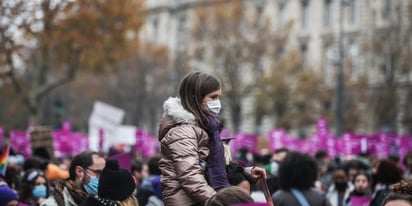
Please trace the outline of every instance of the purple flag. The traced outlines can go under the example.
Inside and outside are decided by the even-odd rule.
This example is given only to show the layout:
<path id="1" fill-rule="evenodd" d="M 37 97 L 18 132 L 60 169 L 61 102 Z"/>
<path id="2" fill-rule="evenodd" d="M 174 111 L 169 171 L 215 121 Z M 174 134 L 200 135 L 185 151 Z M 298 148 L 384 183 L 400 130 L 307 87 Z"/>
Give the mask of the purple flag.
<path id="1" fill-rule="evenodd" d="M 4 131 L 3 127 L 0 126 L 0 143 L 4 143 Z"/>

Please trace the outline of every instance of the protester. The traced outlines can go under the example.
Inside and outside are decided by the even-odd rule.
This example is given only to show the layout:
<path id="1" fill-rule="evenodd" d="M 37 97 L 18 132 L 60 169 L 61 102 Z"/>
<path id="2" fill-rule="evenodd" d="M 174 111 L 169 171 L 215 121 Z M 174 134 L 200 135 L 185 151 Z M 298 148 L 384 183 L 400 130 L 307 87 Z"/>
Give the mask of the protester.
<path id="1" fill-rule="evenodd" d="M 136 196 L 140 205 L 147 206 L 162 206 L 163 204 L 162 199 L 162 194 L 160 182 L 160 177 L 161 173 L 159 167 L 159 165 L 160 157 L 155 156 L 155 157 L 150 158 L 148 162 L 149 170 L 149 176 L 143 180 L 141 185 L 137 192 Z"/>
<path id="2" fill-rule="evenodd" d="M 273 194 L 272 197 L 274 205 L 279 206 L 297 206 L 304 205 L 303 202 L 307 205 L 326 206 L 330 206 L 330 204 L 326 197 L 317 190 L 314 189 L 314 184 L 317 178 L 317 165 L 315 161 L 308 155 L 297 152 L 292 151 L 287 154 L 285 158 L 281 163 L 279 167 L 279 182 L 280 190 Z"/>
<path id="3" fill-rule="evenodd" d="M 374 175 L 375 179 L 374 178 L 375 184 L 373 198 L 370 204 L 370 206 L 381 206 L 382 202 L 385 197 L 389 192 L 392 185 L 398 182 L 402 179 L 402 172 L 393 161 L 385 159 L 381 160 L 379 160 L 375 165 L 376 174 Z"/>
<path id="4" fill-rule="evenodd" d="M 42 170 L 34 169 L 30 169 L 32 170 L 27 171 L 25 175 L 23 176 L 20 191 L 19 189 L 20 202 L 22 202 L 31 206 L 38 206 L 48 198 L 50 194 L 50 189 L 47 177 L 46 176 Z"/>
<path id="5" fill-rule="evenodd" d="M 81 205 L 85 202 L 89 195 L 96 195 L 98 191 L 99 177 L 105 165 L 105 160 L 102 155 L 96 152 L 90 151 L 84 151 L 74 157 L 70 165 L 69 172 L 69 178 L 64 180 L 60 181 L 55 187 L 54 195 L 49 197 L 46 201 L 41 204 L 43 206 L 69 206 L 76 206 Z"/>
<path id="6" fill-rule="evenodd" d="M 136 178 L 137 182 L 137 188 L 139 188 L 142 181 L 149 176 L 149 172 L 147 163 L 146 163 L 142 161 L 136 160 L 132 162 L 131 169 L 132 175 Z"/>
<path id="7" fill-rule="evenodd" d="M 359 171 L 355 176 L 354 174 L 354 183 L 353 181 L 354 186 L 354 190 L 350 193 L 348 198 L 346 202 L 348 203 L 348 206 L 356 206 L 356 204 L 354 204 L 356 198 L 363 198 L 364 200 L 363 204 L 368 204 L 370 203 L 372 194 L 370 189 L 371 183 L 371 178 L 369 174 L 367 172 L 363 171 Z"/>
<path id="8" fill-rule="evenodd" d="M 222 87 L 220 81 L 214 76 L 200 72 L 192 72 L 185 77 L 181 83 L 179 89 L 179 94 L 180 98 L 169 98 L 164 104 L 164 111 L 159 128 L 159 140 L 161 144 L 162 152 L 163 157 L 159 164 L 162 174 L 162 180 L 163 196 L 165 205 L 181 205 L 204 204 L 208 198 L 215 194 L 215 190 L 217 190 L 230 185 L 227 178 L 223 144 L 221 140 L 219 134 L 223 126 L 218 116 L 221 108 L 220 98 L 222 91 Z M 260 168 L 255 168 L 250 170 L 255 177 L 261 175 L 266 176 L 264 170 Z"/>
<path id="9" fill-rule="evenodd" d="M 346 200 L 349 198 L 349 194 L 353 191 L 353 184 L 349 181 L 349 177 L 347 171 L 347 170 L 344 165 L 341 166 L 337 168 L 336 168 L 334 172 L 333 173 L 333 184 L 329 187 L 327 191 L 326 196 L 331 204 L 334 205 L 339 206 L 343 206 L 346 204 Z"/>
<path id="10" fill-rule="evenodd" d="M 403 164 L 405 167 L 406 168 L 403 175 L 403 179 L 406 181 L 412 181 L 412 152 L 408 152 L 405 156 L 403 160 Z"/>
<path id="11" fill-rule="evenodd" d="M 276 192 L 279 188 L 278 179 L 278 172 L 280 163 L 281 163 L 288 153 L 290 151 L 286 148 L 280 148 L 275 150 L 272 156 L 272 160 L 271 163 L 265 166 L 265 169 L 269 176 L 267 180 L 268 188 L 270 193 L 272 194 Z"/>
<path id="12" fill-rule="evenodd" d="M 136 187 L 136 182 L 134 178 L 130 172 L 125 169 L 119 167 L 119 163 L 115 160 L 108 160 L 101 174 L 98 189 L 98 196 L 89 196 L 85 205 L 90 206 L 137 206 L 139 205 L 137 200 L 133 193 Z"/>
<path id="13" fill-rule="evenodd" d="M 332 182 L 332 175 L 334 167 L 333 163 L 332 162 L 329 157 L 327 152 L 323 150 L 320 150 L 315 153 L 315 158 L 317 163 L 318 169 L 318 179 L 316 187 L 321 191 L 326 191 L 329 187 Z"/>
<path id="14" fill-rule="evenodd" d="M 249 194 L 245 193 L 245 191 L 239 187 L 235 186 L 229 186 L 231 187 L 227 187 L 220 190 L 213 196 L 207 201 L 206 206 L 228 206 L 245 203 L 253 203 L 253 199 L 252 198 Z"/>
<path id="15" fill-rule="evenodd" d="M 412 183 L 410 182 L 401 182 L 394 184 L 390 192 L 383 201 L 382 206 L 412 206 Z"/>
<path id="16" fill-rule="evenodd" d="M 18 206 L 19 201 L 18 203 L 19 198 L 16 192 L 11 188 L 10 188 L 4 180 L 0 179 L 0 206 Z"/>

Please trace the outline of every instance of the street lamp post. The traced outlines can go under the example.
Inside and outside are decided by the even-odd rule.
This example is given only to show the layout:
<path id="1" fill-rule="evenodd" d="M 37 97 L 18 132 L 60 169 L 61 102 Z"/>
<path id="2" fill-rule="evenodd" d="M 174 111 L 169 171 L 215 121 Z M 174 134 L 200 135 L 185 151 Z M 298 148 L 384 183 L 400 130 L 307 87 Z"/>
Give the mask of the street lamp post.
<path id="1" fill-rule="evenodd" d="M 339 38 L 338 42 L 339 50 L 339 56 L 338 69 L 337 76 L 336 99 L 337 103 L 336 108 L 336 134 L 337 136 L 341 136 L 344 126 L 344 89 L 345 91 L 344 84 L 344 51 L 343 36 L 344 11 L 344 7 L 347 2 L 347 0 L 340 0 L 340 4 L 339 31 Z"/>

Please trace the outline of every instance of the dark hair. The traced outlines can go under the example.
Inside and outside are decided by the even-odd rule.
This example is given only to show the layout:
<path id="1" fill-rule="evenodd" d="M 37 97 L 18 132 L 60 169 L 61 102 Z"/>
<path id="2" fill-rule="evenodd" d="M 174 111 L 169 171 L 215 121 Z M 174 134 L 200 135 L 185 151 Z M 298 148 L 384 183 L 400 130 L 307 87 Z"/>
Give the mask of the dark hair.
<path id="1" fill-rule="evenodd" d="M 398 182 L 402 179 L 402 171 L 393 161 L 384 159 L 385 160 L 381 160 L 378 164 L 376 176 L 376 181 L 383 184 L 388 185 Z"/>
<path id="2" fill-rule="evenodd" d="M 131 165 L 131 172 L 134 173 L 132 172 L 136 171 L 140 173 L 142 171 L 144 163 L 142 161 L 136 160 L 137 161 L 133 161 Z"/>
<path id="3" fill-rule="evenodd" d="M 218 190 L 216 194 L 209 199 L 206 204 L 208 206 L 226 206 L 244 203 L 250 203 L 254 202 L 251 196 L 244 191 L 244 190 L 237 186 L 231 186 Z"/>
<path id="4" fill-rule="evenodd" d="M 93 165 L 93 155 L 96 155 L 102 157 L 102 156 L 100 153 L 92 151 L 84 151 L 75 156 L 71 162 L 69 170 L 69 179 L 74 180 L 75 180 L 76 176 L 75 170 L 76 166 L 79 166 L 83 168 L 86 168 L 92 165 Z"/>
<path id="5" fill-rule="evenodd" d="M 354 175 L 353 182 L 354 183 L 357 177 L 362 175 L 366 177 L 370 185 L 372 183 L 372 179 L 371 175 L 367 172 L 363 170 L 361 170 L 359 171 Z"/>
<path id="6" fill-rule="evenodd" d="M 150 175 L 161 175 L 161 172 L 159 168 L 159 162 L 161 158 L 156 156 L 154 157 L 152 157 L 148 162 L 148 167 Z"/>
<path id="7" fill-rule="evenodd" d="M 184 108 L 190 112 L 195 116 L 197 122 L 201 128 L 206 129 L 208 124 L 207 119 L 207 114 L 211 114 L 202 108 L 202 101 L 204 97 L 208 94 L 217 90 L 221 88 L 221 82 L 213 75 L 201 72 L 192 72 L 186 75 L 180 84 L 179 90 L 179 94 L 181 102 Z"/>
<path id="8" fill-rule="evenodd" d="M 284 147 L 276 149 L 273 153 L 276 154 L 284 152 L 288 153 L 289 151 L 289 149 L 287 148 Z"/>
<path id="9" fill-rule="evenodd" d="M 35 198 L 33 196 L 32 191 L 35 185 L 35 182 L 38 177 L 42 177 L 46 180 L 46 184 L 45 185 L 47 189 L 46 197 L 50 196 L 50 191 L 49 182 L 45 174 L 42 170 L 34 169 L 29 169 L 23 176 L 21 182 L 21 186 L 19 192 L 20 201 L 21 201 L 25 203 L 31 203 L 29 204 L 36 202 Z"/>
<path id="10" fill-rule="evenodd" d="M 30 157 L 32 158 L 28 158 L 23 164 L 23 171 L 27 171 L 31 169 L 36 169 L 45 170 L 47 167 L 48 161 L 45 160 L 38 157 Z"/>
<path id="11" fill-rule="evenodd" d="M 407 166 L 409 160 L 412 160 L 412 152 L 408 152 L 404 157 L 402 162 L 404 166 Z"/>
<path id="12" fill-rule="evenodd" d="M 315 157 L 317 160 L 323 158 L 328 157 L 328 153 L 324 150 L 319 150 L 315 153 Z"/>
<path id="13" fill-rule="evenodd" d="M 309 155 L 293 151 L 292 151 L 287 154 L 285 158 L 280 164 L 278 174 L 278 179 L 280 188 L 284 190 L 289 190 L 292 188 L 296 188 L 300 190 L 305 190 L 309 189 L 314 186 L 314 184 L 317 178 L 317 165 L 314 159 L 311 157 Z"/>
<path id="14" fill-rule="evenodd" d="M 251 184 L 251 187 L 255 182 L 254 178 L 249 174 L 250 173 L 245 172 L 244 168 L 240 163 L 231 161 L 229 164 L 226 168 L 228 180 L 231 185 L 236 186 L 241 183 L 241 182 L 246 180 L 247 181 Z"/>
<path id="15" fill-rule="evenodd" d="M 403 200 L 409 202 L 412 206 L 412 183 L 410 182 L 400 182 L 395 184 L 394 184 L 389 194 L 384 199 L 382 204 L 383 206 L 390 201 L 397 200 Z"/>

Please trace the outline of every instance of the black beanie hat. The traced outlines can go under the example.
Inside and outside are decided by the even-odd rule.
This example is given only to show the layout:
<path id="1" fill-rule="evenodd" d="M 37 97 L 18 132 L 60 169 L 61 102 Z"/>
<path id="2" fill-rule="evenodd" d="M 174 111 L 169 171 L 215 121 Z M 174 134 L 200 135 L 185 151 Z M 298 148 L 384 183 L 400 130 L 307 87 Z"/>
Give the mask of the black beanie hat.
<path id="1" fill-rule="evenodd" d="M 125 169 L 119 167 L 119 163 L 115 160 L 107 160 L 105 167 L 99 179 L 98 194 L 99 197 L 108 199 L 116 201 L 121 201 L 126 199 L 131 196 L 136 187 L 135 182 L 130 172 Z"/>

